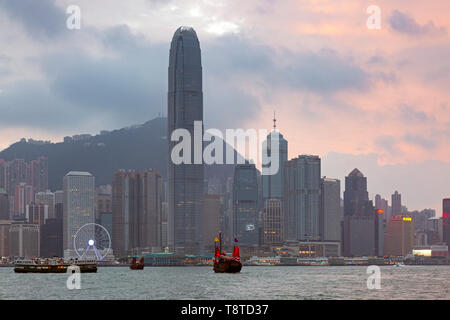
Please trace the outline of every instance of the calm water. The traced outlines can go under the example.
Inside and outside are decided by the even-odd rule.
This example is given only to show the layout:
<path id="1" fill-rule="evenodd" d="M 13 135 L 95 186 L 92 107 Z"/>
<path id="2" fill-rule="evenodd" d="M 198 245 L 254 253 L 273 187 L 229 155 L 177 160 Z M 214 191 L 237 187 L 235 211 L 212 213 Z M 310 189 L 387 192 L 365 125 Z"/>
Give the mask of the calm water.
<path id="1" fill-rule="evenodd" d="M 365 267 L 244 267 L 240 274 L 215 274 L 210 267 L 147 267 L 142 271 L 132 271 L 127 268 L 100 268 L 96 274 L 81 274 L 81 290 L 68 290 L 66 286 L 67 274 L 15 274 L 12 268 L 0 268 L 0 299 L 207 299 L 445 299 L 450 294 L 450 266 L 408 266 L 404 267 L 381 267 L 381 290 L 368 290 L 366 283 L 368 276 Z"/>

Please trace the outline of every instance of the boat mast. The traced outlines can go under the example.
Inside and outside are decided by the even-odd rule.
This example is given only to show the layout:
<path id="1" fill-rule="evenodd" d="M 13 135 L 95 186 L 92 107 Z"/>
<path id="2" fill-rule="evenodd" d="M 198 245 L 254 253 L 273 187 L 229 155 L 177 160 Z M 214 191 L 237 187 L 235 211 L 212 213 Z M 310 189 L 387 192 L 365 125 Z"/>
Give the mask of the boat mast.
<path id="1" fill-rule="evenodd" d="M 222 240 L 221 231 L 219 231 L 219 249 L 221 255 L 222 253 Z"/>

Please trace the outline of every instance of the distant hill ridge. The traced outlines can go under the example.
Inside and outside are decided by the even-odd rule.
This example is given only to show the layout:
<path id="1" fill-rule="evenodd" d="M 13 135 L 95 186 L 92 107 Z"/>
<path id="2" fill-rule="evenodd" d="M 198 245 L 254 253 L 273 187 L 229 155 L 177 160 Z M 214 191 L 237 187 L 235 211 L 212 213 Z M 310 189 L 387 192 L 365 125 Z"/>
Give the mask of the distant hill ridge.
<path id="1" fill-rule="evenodd" d="M 111 131 L 101 131 L 100 135 L 85 136 L 81 135 L 75 136 L 75 140 L 71 138 L 59 143 L 43 142 L 31 139 L 28 143 L 25 138 L 0 152 L 0 157 L 8 161 L 15 159 L 24 159 L 28 161 L 44 156 L 48 157 L 49 175 L 49 189 L 54 190 L 62 189 L 63 176 L 70 171 L 88 171 L 96 177 L 96 185 L 111 184 L 113 172 L 120 169 L 143 170 L 151 168 L 158 170 L 165 180 L 168 160 L 167 131 L 167 118 L 159 117 L 142 124 Z M 233 174 L 234 165 L 215 165 L 213 166 L 205 166 L 205 177 L 218 177 L 225 179 Z"/>

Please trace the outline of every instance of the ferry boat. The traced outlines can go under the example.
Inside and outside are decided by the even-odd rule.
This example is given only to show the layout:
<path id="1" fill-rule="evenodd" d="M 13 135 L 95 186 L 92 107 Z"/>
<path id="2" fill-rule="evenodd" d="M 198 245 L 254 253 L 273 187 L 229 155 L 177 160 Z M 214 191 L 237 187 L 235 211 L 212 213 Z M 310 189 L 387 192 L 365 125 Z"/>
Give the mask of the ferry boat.
<path id="1" fill-rule="evenodd" d="M 97 272 L 97 260 L 84 260 L 72 259 L 66 260 L 62 258 L 57 258 L 55 259 L 42 259 L 20 260 L 16 260 L 14 263 L 14 272 L 19 273 L 67 273 L 67 269 L 71 266 L 75 266 L 79 267 L 81 273 L 93 273 Z"/>
<path id="2" fill-rule="evenodd" d="M 223 251 L 222 253 L 222 248 L 221 233 L 219 233 L 219 240 L 217 237 L 215 240 L 215 253 L 213 269 L 216 273 L 240 273 L 242 266 L 242 264 L 240 260 L 239 249 L 237 245 L 237 239 L 235 239 L 235 247 L 234 245 L 232 256 L 227 256 Z"/>

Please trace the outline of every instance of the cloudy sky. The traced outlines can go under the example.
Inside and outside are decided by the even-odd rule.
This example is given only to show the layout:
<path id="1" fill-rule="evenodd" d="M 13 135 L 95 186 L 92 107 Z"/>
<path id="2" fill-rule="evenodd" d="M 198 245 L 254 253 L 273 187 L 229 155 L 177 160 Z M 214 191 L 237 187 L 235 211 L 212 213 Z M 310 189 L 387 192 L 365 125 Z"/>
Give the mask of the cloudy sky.
<path id="1" fill-rule="evenodd" d="M 378 193 L 387 198 L 396 189 L 403 194 L 403 202 L 411 209 L 435 208 L 440 216 L 442 198 L 450 195 L 450 1 L 409 0 L 351 0 L 205 0 L 201 1 L 175 0 L 94 0 L 0 0 L 0 150 L 23 137 L 59 141 L 65 136 L 80 133 L 97 133 L 103 129 L 112 129 L 140 123 L 166 113 L 168 50 L 173 33 L 181 24 L 194 27 L 201 41 L 204 85 L 204 114 L 207 128 L 270 128 L 274 109 L 277 114 L 279 129 L 289 141 L 289 157 L 301 154 L 319 154 L 323 160 L 323 175 L 342 179 L 356 166 L 367 176 L 371 198 Z M 78 5 L 81 10 L 81 30 L 66 29 L 66 10 L 69 5 Z M 373 3 L 381 7 L 381 30 L 367 29 L 367 7 Z"/>

